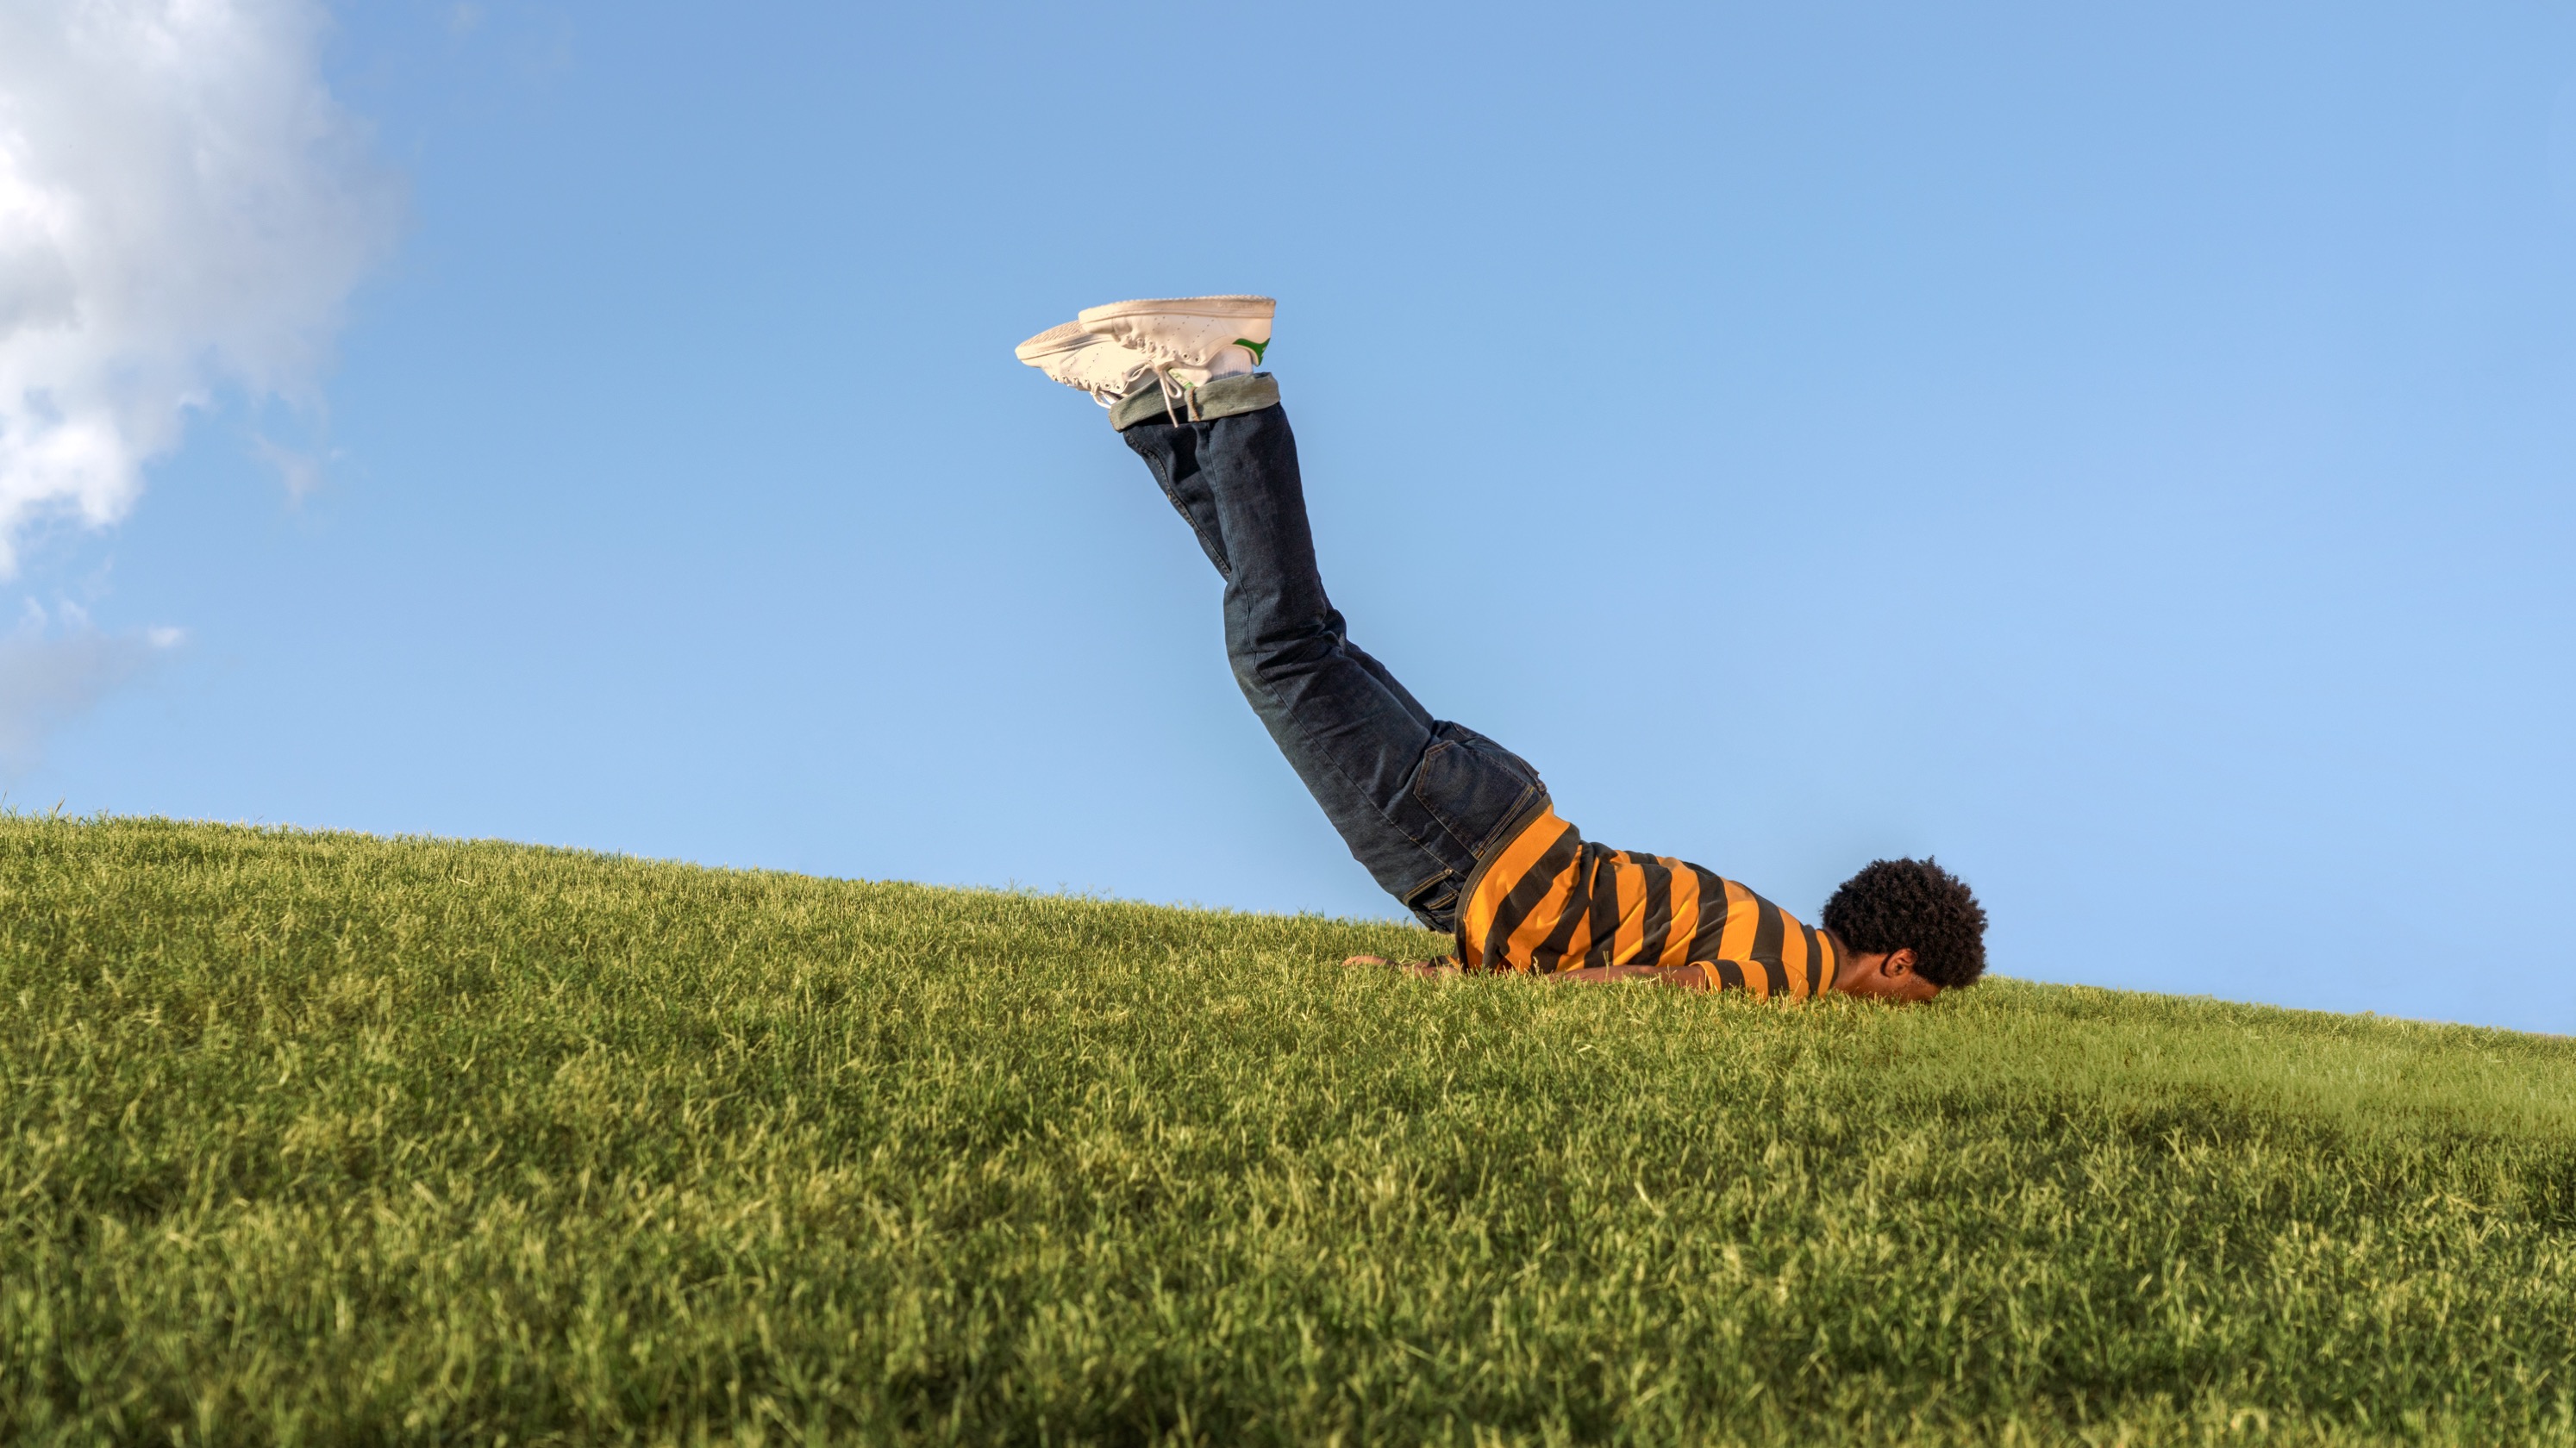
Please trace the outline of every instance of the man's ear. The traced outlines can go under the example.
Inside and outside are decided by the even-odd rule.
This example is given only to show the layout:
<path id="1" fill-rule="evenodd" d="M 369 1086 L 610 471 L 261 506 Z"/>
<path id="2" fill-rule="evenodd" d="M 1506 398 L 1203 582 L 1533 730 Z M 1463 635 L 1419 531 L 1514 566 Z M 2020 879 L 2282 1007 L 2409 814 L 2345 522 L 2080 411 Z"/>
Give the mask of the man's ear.
<path id="1" fill-rule="evenodd" d="M 1901 978 L 1911 975 L 1918 960 L 1917 952 L 1912 947 L 1904 947 L 1890 953 L 1880 965 L 1881 973 L 1891 977 Z"/>

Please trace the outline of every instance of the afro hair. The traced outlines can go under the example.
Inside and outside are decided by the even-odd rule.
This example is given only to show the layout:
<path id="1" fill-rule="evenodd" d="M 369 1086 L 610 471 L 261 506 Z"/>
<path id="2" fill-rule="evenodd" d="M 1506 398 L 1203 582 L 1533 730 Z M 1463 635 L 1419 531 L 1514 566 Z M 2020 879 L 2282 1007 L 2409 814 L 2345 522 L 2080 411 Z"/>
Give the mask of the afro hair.
<path id="1" fill-rule="evenodd" d="M 1987 916 L 1966 883 L 1928 859 L 1875 860 L 1839 886 L 1822 909 L 1821 924 L 1857 953 L 1873 954 L 1911 947 L 1917 954 L 1916 973 L 1944 990 L 1975 983 L 1986 969 L 1983 937 Z"/>

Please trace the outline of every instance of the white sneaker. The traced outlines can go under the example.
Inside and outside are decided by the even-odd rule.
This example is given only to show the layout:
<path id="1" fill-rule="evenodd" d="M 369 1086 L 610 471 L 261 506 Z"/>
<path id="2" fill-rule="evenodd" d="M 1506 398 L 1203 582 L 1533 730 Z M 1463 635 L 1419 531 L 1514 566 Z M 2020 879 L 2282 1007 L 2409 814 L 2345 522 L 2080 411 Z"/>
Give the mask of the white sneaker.
<path id="1" fill-rule="evenodd" d="M 1132 300 L 1087 309 L 1079 314 L 1078 326 L 1147 356 L 1167 387 L 1194 388 L 1216 378 L 1248 374 L 1259 365 L 1270 339 L 1276 302 L 1269 297 L 1234 295 L 1171 299 Z"/>
<path id="2" fill-rule="evenodd" d="M 1019 344 L 1014 353 L 1020 361 L 1038 368 L 1052 380 L 1090 393 L 1101 406 L 1109 407 L 1138 384 L 1139 379 L 1154 370 L 1155 359 L 1110 337 L 1087 330 L 1079 320 L 1054 327 Z"/>

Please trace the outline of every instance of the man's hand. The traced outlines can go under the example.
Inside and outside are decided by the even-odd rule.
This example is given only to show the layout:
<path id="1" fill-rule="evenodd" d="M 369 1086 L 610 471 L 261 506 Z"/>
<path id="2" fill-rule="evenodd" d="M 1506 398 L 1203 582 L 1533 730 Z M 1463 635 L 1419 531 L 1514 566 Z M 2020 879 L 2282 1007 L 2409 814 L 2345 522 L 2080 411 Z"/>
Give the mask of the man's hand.
<path id="1" fill-rule="evenodd" d="M 1428 960 L 1400 962 L 1373 955 L 1355 955 L 1345 959 L 1343 965 L 1388 968 L 1427 978 L 1437 978 L 1457 976 L 1464 973 L 1454 957 L 1442 957 Z"/>

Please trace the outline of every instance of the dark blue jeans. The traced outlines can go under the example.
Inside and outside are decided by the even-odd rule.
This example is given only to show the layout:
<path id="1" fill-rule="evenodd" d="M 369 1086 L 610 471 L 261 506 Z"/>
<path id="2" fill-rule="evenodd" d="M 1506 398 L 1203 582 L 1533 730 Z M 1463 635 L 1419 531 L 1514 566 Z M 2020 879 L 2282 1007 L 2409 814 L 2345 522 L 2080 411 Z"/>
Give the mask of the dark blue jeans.
<path id="1" fill-rule="evenodd" d="M 1360 862 L 1384 888 L 1433 930 L 1454 931 L 1461 888 L 1478 859 L 1545 802 L 1544 786 L 1527 762 L 1471 729 L 1434 718 L 1381 664 L 1348 640 L 1343 616 L 1330 605 L 1318 573 L 1291 428 L 1281 407 L 1275 406 L 1205 421 L 1143 421 L 1124 432 L 1225 580 L 1223 603 L 1226 641 L 1236 681 L 1274 740 Z"/>

